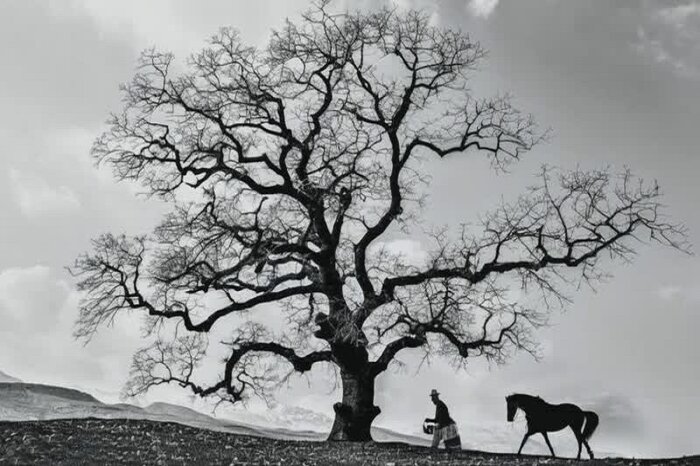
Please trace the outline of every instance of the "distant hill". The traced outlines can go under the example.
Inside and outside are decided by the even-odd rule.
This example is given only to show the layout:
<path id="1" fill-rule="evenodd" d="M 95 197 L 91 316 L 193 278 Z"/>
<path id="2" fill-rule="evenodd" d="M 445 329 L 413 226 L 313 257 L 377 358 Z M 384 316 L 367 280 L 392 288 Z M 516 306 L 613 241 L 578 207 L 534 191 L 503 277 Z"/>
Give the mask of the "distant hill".
<path id="1" fill-rule="evenodd" d="M 186 407 L 167 403 L 154 403 L 144 408 L 124 403 L 112 404 L 103 403 L 87 393 L 68 388 L 19 382 L 0 382 L 0 421 L 27 421 L 94 418 L 107 419 L 130 419 L 172 422 L 222 432 L 288 440 L 323 441 L 327 436 L 327 432 L 275 427 L 268 425 L 257 425 L 226 419 L 215 418 Z M 387 429 L 373 428 L 373 436 L 380 441 L 404 442 L 422 445 L 430 444 L 427 439 L 400 434 Z M 294 411 L 293 418 L 304 414 Z"/>
<path id="2" fill-rule="evenodd" d="M 0 372 L 0 383 L 20 383 L 23 381 L 21 380 L 16 378 L 8 375 L 1 371 Z"/>
<path id="3" fill-rule="evenodd" d="M 320 441 L 325 439 L 327 433 L 305 430 L 296 430 L 267 426 L 255 425 L 248 423 L 226 419 L 216 418 L 186 407 L 168 403 L 158 402 L 145 407 L 146 418 L 164 421 L 175 422 L 191 426 L 207 428 L 211 430 L 280 439 Z"/>

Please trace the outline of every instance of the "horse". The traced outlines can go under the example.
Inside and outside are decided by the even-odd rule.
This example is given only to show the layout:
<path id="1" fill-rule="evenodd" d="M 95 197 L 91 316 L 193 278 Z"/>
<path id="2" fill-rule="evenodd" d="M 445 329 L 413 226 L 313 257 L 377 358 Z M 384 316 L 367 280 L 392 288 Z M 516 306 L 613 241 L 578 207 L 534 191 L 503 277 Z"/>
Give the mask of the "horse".
<path id="1" fill-rule="evenodd" d="M 571 428 L 578 442 L 578 450 L 577 459 L 580 459 L 582 443 L 586 448 L 590 459 L 595 458 L 587 441 L 597 428 L 599 421 L 598 415 L 591 411 L 585 411 L 573 404 L 563 404 L 553 405 L 546 402 L 541 397 L 522 394 L 513 394 L 506 397 L 507 405 L 507 421 L 512 422 L 518 409 L 524 410 L 526 417 L 528 429 L 523 439 L 517 454 L 520 455 L 524 445 L 529 437 L 537 432 L 542 434 L 553 457 L 556 457 L 546 432 L 553 432 L 561 430 L 567 427 Z"/>

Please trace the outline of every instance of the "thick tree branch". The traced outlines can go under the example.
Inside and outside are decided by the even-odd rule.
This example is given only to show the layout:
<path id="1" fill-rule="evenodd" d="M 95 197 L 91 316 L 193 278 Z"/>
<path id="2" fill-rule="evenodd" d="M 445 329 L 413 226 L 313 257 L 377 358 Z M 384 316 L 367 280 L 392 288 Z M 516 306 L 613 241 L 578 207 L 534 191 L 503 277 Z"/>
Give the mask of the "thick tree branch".
<path id="1" fill-rule="evenodd" d="M 377 360 L 371 364 L 371 373 L 376 376 L 387 369 L 389 365 L 400 351 L 407 348 L 417 348 L 424 345 L 426 342 L 425 336 L 415 336 L 409 335 L 398 338 L 387 345 Z"/>

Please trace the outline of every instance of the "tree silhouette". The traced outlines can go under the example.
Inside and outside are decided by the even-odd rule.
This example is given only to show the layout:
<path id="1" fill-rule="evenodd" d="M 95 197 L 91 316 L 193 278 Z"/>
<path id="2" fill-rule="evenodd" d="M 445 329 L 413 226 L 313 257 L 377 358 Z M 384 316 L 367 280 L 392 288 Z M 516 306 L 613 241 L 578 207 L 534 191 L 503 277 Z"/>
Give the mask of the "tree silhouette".
<path id="1" fill-rule="evenodd" d="M 174 383 L 198 395 L 236 403 L 254 392 L 266 396 L 289 368 L 304 373 L 320 362 L 338 372 L 342 385 L 342 400 L 334 405 L 336 415 L 330 440 L 370 440 L 370 425 L 381 409 L 374 405 L 374 381 L 408 347 L 462 362 L 479 355 L 499 363 L 515 350 L 536 351 L 532 329 L 544 324 L 549 299 L 566 300 L 565 286 L 573 281 L 598 279 L 604 274 L 601 259 L 630 259 L 636 241 L 651 239 L 679 249 L 685 248 L 683 227 L 665 221 L 659 211 L 659 191 L 628 174 L 612 175 L 606 171 L 560 173 L 543 168 L 541 184 L 482 218 L 481 224 L 456 234 L 433 232 L 434 245 L 426 261 L 417 261 L 395 250 L 383 239 L 400 229 L 419 234 L 421 204 L 427 185 L 421 163 L 435 157 L 486 156 L 497 170 L 518 159 L 543 138 L 532 118 L 513 107 L 508 97 L 476 98 L 468 88 L 468 79 L 486 53 L 463 32 L 433 27 L 424 13 L 383 10 L 370 13 L 332 13 L 324 2 L 274 33 L 264 50 L 243 45 L 235 31 L 224 29 L 176 75 L 172 55 L 146 50 L 134 79 L 123 87 L 124 110 L 111 118 L 109 130 L 94 144 L 93 157 L 112 166 L 118 180 L 139 180 L 150 194 L 167 199 L 174 207 L 149 236 L 102 235 L 70 268 L 84 294 L 75 335 L 86 339 L 123 312 L 138 311 L 145 315 L 149 345 L 135 354 L 127 392 L 138 395 L 156 385 Z M 219 378 L 209 381 L 197 375 L 201 364 L 216 354 L 206 336 L 223 334 L 225 353 Z M 515 294 L 534 290 L 545 300 L 537 310 L 516 299 Z M 272 310 L 282 328 L 272 328 L 256 316 Z"/>

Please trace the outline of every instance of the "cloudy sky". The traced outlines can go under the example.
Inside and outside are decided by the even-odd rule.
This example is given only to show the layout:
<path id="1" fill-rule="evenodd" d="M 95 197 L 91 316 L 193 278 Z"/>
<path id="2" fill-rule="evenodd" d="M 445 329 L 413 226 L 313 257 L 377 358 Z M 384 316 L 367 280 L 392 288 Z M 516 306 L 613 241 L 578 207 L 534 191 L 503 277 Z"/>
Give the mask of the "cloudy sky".
<path id="1" fill-rule="evenodd" d="M 236 26 L 249 43 L 264 44 L 272 27 L 306 7 L 304 1 L 110 1 L 72 0 L 53 1 L 7 0 L 0 3 L 0 152 L 3 169 L 0 173 L 0 370 L 24 380 L 79 387 L 111 400 L 125 379 L 133 350 L 140 345 L 136 321 L 124 318 L 85 347 L 71 339 L 71 326 L 77 314 L 78 297 L 64 268 L 102 231 L 145 233 L 156 223 L 165 206 L 135 196 L 135 187 L 114 183 L 109 173 L 95 168 L 87 153 L 110 111 L 119 109 L 118 85 L 131 77 L 139 51 L 153 45 L 185 58 L 222 25 Z M 425 7 L 437 24 L 466 29 L 491 52 L 477 79 L 480 90 L 512 92 L 519 106 L 535 114 L 542 125 L 554 128 L 552 140 L 531 153 L 507 175 L 493 175 L 482 163 L 468 158 L 447 159 L 430 168 L 433 179 L 427 220 L 437 225 L 467 220 L 523 190 L 543 162 L 567 168 L 630 168 L 637 174 L 660 182 L 669 214 L 689 227 L 691 243 L 700 244 L 700 158 L 697 135 L 700 124 L 700 1 L 624 1 L 612 2 L 460 0 L 395 0 L 397 8 Z M 489 368 L 477 360 L 459 375 L 440 361 L 421 367 L 408 354 L 403 371 L 384 375 L 378 380 L 377 402 L 384 410 L 375 423 L 415 434 L 423 418 L 433 412 L 426 394 L 434 387 L 441 391 L 462 431 L 463 442 L 471 447 L 515 448 L 524 428 L 524 419 L 507 425 L 503 396 L 514 391 L 534 393 L 552 401 L 569 400 L 598 411 L 603 421 L 592 443 L 594 449 L 638 456 L 700 453 L 699 421 L 700 345 L 695 335 L 700 323 L 700 259 L 654 246 L 640 246 L 635 263 L 610 267 L 615 276 L 594 291 L 582 288 L 566 313 L 552 315 L 551 326 L 538 333 L 543 345 L 542 362 L 520 355 L 505 366 Z M 293 381 L 279 392 L 281 404 L 301 406 L 329 415 L 339 393 L 313 377 Z M 575 453 L 573 435 L 563 433 L 553 437 L 556 451 Z M 159 399 L 188 403 L 188 398 L 174 390 L 162 390 L 142 402 Z"/>

